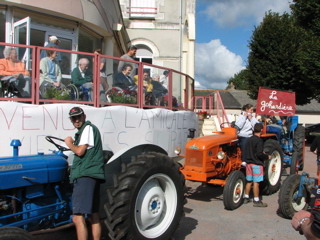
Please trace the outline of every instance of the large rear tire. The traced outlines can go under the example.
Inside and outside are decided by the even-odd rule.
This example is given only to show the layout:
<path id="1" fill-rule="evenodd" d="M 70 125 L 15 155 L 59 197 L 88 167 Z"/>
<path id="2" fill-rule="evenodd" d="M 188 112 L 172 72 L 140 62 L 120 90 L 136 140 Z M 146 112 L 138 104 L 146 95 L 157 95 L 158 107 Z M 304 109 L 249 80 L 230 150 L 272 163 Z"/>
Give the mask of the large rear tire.
<path id="1" fill-rule="evenodd" d="M 0 240 L 32 240 L 32 235 L 27 232 L 24 230 L 20 228 L 14 227 L 1 227 L 0 230 Z"/>
<path id="2" fill-rule="evenodd" d="M 152 239 L 159 240 L 170 239 L 177 227 L 183 214 L 183 206 L 185 202 L 184 189 L 185 191 L 185 181 L 183 176 L 179 170 L 179 165 L 167 156 L 163 154 L 153 152 L 133 157 L 131 163 L 122 165 L 122 170 L 120 174 L 115 177 L 115 182 L 113 188 L 107 190 L 107 201 L 104 205 L 107 217 L 105 221 L 106 227 L 108 228 L 111 239 L 142 240 Z"/>
<path id="3" fill-rule="evenodd" d="M 306 210 L 308 206 L 307 201 L 308 203 L 308 195 L 305 188 L 303 190 L 303 197 L 297 199 L 296 196 L 298 193 L 299 185 L 301 176 L 299 175 L 294 174 L 287 177 L 283 183 L 280 190 L 278 202 L 280 211 L 285 218 L 291 219 L 295 213 L 301 210 Z"/>
<path id="4" fill-rule="evenodd" d="M 245 186 L 245 178 L 244 174 L 240 171 L 236 170 L 231 173 L 228 177 L 226 181 L 226 183 L 223 190 L 223 202 L 226 210 L 233 210 L 239 207 L 243 204 L 243 197 Z"/>
<path id="5" fill-rule="evenodd" d="M 300 169 L 300 171 L 303 170 L 304 164 L 303 154 L 305 142 L 305 129 L 304 127 L 299 125 L 296 129 L 294 133 L 293 146 L 293 150 L 292 163 L 290 169 L 290 174 L 294 174 L 298 172 Z"/>
<path id="6" fill-rule="evenodd" d="M 271 159 L 266 161 L 265 160 L 264 169 L 264 180 L 261 185 L 262 194 L 269 195 L 270 195 L 278 191 L 280 188 L 281 175 L 283 163 L 283 152 L 280 145 L 277 140 L 269 139 L 264 143 L 264 151 L 266 154 L 271 155 Z"/>
<path id="7" fill-rule="evenodd" d="M 298 174 L 298 166 L 299 164 L 298 165 L 299 159 L 298 161 L 299 157 L 298 158 L 299 154 L 298 152 L 293 152 L 291 165 L 290 166 L 290 175 L 294 174 Z"/>

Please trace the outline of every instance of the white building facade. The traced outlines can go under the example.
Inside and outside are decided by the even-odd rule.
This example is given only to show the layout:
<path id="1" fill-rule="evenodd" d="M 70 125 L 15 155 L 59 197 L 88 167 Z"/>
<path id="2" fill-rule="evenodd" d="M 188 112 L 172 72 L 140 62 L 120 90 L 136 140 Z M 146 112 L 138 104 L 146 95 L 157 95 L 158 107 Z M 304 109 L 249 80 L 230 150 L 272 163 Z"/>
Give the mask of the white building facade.
<path id="1" fill-rule="evenodd" d="M 121 8 L 125 25 L 131 42 L 127 43 L 138 46 L 137 58 L 141 61 L 173 69 L 187 74 L 193 78 L 194 77 L 195 33 L 195 0 L 120 0 Z"/>

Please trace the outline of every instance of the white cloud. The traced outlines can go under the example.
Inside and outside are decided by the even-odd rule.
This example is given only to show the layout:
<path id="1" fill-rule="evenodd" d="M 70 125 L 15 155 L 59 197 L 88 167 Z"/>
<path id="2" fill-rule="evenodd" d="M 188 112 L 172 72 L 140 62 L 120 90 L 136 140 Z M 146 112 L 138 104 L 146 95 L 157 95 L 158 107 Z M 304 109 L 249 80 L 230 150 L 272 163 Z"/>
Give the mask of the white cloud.
<path id="1" fill-rule="evenodd" d="M 195 65 L 196 69 L 195 78 L 196 80 L 195 87 L 199 89 L 225 89 L 228 80 L 241 70 L 244 69 L 244 63 L 241 57 L 228 50 L 225 46 L 221 44 L 220 40 L 212 40 L 208 43 L 200 43 L 196 44 L 196 48 Z"/>
<path id="2" fill-rule="evenodd" d="M 206 15 L 221 27 L 239 26 L 243 26 L 255 24 L 258 25 L 262 20 L 266 12 L 270 10 L 274 12 L 278 12 L 281 14 L 285 12 L 290 12 L 289 4 L 293 1 L 291 0 L 226 0 L 222 1 L 218 0 L 211 1 L 199 0 L 206 2 L 208 6 L 205 11 L 201 12 Z"/>
<path id="3" fill-rule="evenodd" d="M 196 14 L 203 14 L 213 22 L 222 28 L 226 28 L 243 26 L 251 28 L 254 25 L 259 25 L 267 11 L 278 12 L 281 14 L 285 12 L 290 12 L 290 8 L 289 6 L 292 2 L 292 0 L 198 0 L 199 3 L 204 3 L 206 6 L 205 10 Z M 216 39 L 207 43 L 196 44 L 196 69 L 195 78 L 196 80 L 195 87 L 199 89 L 224 89 L 227 85 L 228 80 L 241 70 L 245 68 L 243 59 L 239 56 L 229 50 L 225 46 L 221 44 L 220 40 Z"/>

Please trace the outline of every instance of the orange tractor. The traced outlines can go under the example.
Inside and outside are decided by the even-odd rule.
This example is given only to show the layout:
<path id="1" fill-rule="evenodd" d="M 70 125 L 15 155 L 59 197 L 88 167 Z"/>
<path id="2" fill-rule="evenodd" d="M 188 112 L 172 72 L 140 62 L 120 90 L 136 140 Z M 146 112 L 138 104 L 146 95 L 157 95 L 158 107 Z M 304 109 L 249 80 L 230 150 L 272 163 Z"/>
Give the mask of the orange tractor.
<path id="1" fill-rule="evenodd" d="M 223 128 L 224 122 L 220 132 L 215 132 L 211 135 L 192 139 L 186 144 L 185 162 L 181 170 L 187 180 L 196 181 L 210 184 L 219 185 L 224 187 L 223 194 L 223 200 L 225 208 L 229 210 L 235 209 L 242 205 L 243 201 L 243 195 L 245 187 L 245 168 L 241 166 L 241 151 L 238 144 L 237 129 L 233 127 L 227 127 Z M 292 141 L 284 141 L 285 137 L 278 133 L 281 131 L 282 126 L 265 126 L 263 134 L 261 136 L 264 141 L 264 152 L 271 156 L 271 159 L 265 162 L 264 173 L 265 171 L 264 181 L 261 185 L 261 190 L 262 194 L 269 195 L 278 191 L 280 187 L 281 173 L 284 167 L 295 163 L 294 170 L 297 170 L 302 164 L 301 144 L 297 144 L 303 137 L 300 136 L 301 128 L 296 126 L 294 130 L 287 135 Z M 292 149 L 282 146 L 282 141 L 284 145 L 291 143 Z M 287 163 L 283 162 L 285 158 L 289 161 Z M 299 136 L 298 141 L 294 136 Z M 290 160 L 295 159 L 295 161 Z"/>

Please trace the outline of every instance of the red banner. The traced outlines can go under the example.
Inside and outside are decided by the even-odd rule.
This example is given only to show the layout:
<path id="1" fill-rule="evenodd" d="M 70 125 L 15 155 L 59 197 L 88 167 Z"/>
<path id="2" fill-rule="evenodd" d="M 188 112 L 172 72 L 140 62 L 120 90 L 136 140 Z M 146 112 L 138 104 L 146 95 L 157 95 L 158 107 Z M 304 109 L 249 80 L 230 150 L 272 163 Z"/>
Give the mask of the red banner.
<path id="1" fill-rule="evenodd" d="M 269 89 L 263 88 L 260 87 L 258 97 L 256 109 L 256 113 L 261 115 L 292 116 L 294 115 L 296 110 L 295 97 L 295 93 L 293 92 L 288 92 Z"/>

